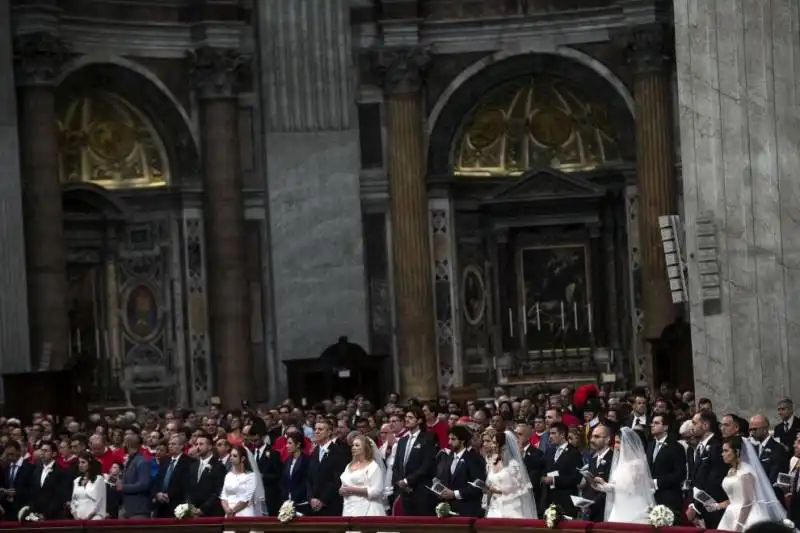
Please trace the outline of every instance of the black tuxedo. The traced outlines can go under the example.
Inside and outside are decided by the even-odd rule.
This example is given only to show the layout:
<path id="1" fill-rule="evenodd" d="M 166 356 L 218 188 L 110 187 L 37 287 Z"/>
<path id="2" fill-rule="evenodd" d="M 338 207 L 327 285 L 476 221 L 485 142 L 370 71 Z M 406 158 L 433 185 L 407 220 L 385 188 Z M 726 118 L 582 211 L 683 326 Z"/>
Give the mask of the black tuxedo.
<path id="1" fill-rule="evenodd" d="M 656 490 L 654 497 L 656 504 L 664 505 L 672 510 L 676 517 L 680 517 L 682 513 L 683 496 L 682 491 L 686 475 L 686 451 L 683 446 L 668 435 L 662 445 L 657 446 L 657 440 L 650 441 L 647 446 L 647 458 L 651 475 L 656 484 Z M 658 454 L 654 453 L 658 447 Z"/>
<path id="2" fill-rule="evenodd" d="M 764 442 L 763 447 L 756 447 L 756 451 L 759 455 L 759 460 L 762 467 L 767 475 L 771 484 L 776 484 L 779 473 L 787 473 L 789 470 L 789 457 L 788 453 L 781 443 L 772 438 L 768 437 Z M 778 487 L 774 488 L 778 501 L 785 503 L 785 499 L 782 490 Z"/>
<path id="3" fill-rule="evenodd" d="M 280 507 L 285 499 L 281 499 L 281 484 L 283 468 L 279 453 L 270 450 L 268 445 L 265 450 L 257 449 L 254 452 L 263 481 L 268 514 L 271 516 L 277 516 Z M 301 503 L 306 500 L 293 500 L 297 503 Z"/>
<path id="4" fill-rule="evenodd" d="M 800 431 L 800 417 L 794 416 L 790 419 L 791 423 L 790 428 L 787 430 L 783 422 L 776 425 L 773 432 L 773 438 L 778 441 L 786 447 L 787 451 L 791 451 L 793 449 L 793 445 Z"/>
<path id="5" fill-rule="evenodd" d="M 194 466 L 195 460 L 185 455 L 181 455 L 178 460 L 167 483 L 165 483 L 172 459 L 165 460 L 160 464 L 158 472 L 151 485 L 151 492 L 154 498 L 157 493 L 166 493 L 169 500 L 165 503 L 155 501 L 155 518 L 174 518 L 174 509 L 179 505 L 187 502 L 189 494 L 190 471 L 195 471 Z"/>
<path id="6" fill-rule="evenodd" d="M 482 507 L 481 507 L 483 492 L 470 483 L 478 479 L 485 482 L 486 476 L 486 464 L 483 457 L 477 452 L 469 448 L 462 453 L 453 471 L 453 466 L 455 459 L 455 454 L 451 453 L 441 459 L 437 469 L 437 477 L 449 488 L 458 494 L 459 498 L 450 501 L 453 511 L 461 516 L 478 517 L 482 516 Z"/>
<path id="7" fill-rule="evenodd" d="M 545 475 L 545 452 L 530 444 L 522 453 L 522 457 L 530 480 L 532 485 L 532 491 L 535 497 L 537 504 L 540 508 L 543 502 L 541 495 L 541 477 Z"/>
<path id="8" fill-rule="evenodd" d="M 595 501 L 589 508 L 589 513 L 588 520 L 595 522 L 600 522 L 604 521 L 606 498 L 606 493 L 594 489 L 588 484 L 583 491 L 583 498 Z M 608 482 L 612 463 L 614 450 L 610 448 L 602 457 L 599 461 L 597 452 L 592 456 L 588 464 L 588 470 L 593 476 L 598 477 Z"/>
<path id="9" fill-rule="evenodd" d="M 2 473 L 2 489 L 8 489 L 12 488 L 16 491 L 13 498 L 3 495 L 0 498 L 0 505 L 4 509 L 5 520 L 16 520 L 19 510 L 23 507 L 30 504 L 30 492 L 35 469 L 34 465 L 24 459 L 16 470 L 12 481 L 11 476 L 11 465 L 7 465 Z"/>
<path id="10" fill-rule="evenodd" d="M 691 479 L 692 487 L 700 489 L 709 494 L 716 502 L 725 502 L 728 498 L 722 487 L 722 482 L 729 469 L 722 459 L 722 447 L 720 439 L 714 435 L 698 455 L 697 448 L 694 454 L 694 464 Z M 723 511 L 707 512 L 699 501 L 694 500 L 693 504 L 698 513 L 704 520 L 707 529 L 716 529 L 722 517 Z"/>
<path id="11" fill-rule="evenodd" d="M 187 487 L 187 498 L 190 503 L 201 511 L 202 516 L 225 516 L 220 501 L 220 495 L 227 472 L 225 467 L 215 455 L 200 471 L 201 461 L 193 461 L 188 468 Z"/>
<path id="12" fill-rule="evenodd" d="M 427 489 L 436 473 L 436 458 L 438 449 L 437 436 L 433 432 L 419 431 L 406 460 L 406 450 L 410 438 L 408 434 L 399 441 L 393 466 L 393 475 L 392 479 L 395 486 L 395 494 L 401 494 L 404 515 L 415 516 L 431 516 L 435 515 L 436 496 Z M 407 489 L 400 489 L 396 484 L 405 479 L 408 485 Z"/>
<path id="13" fill-rule="evenodd" d="M 324 506 L 318 511 L 313 511 L 305 506 L 299 511 L 318 516 L 342 516 L 343 500 L 338 492 L 341 485 L 340 476 L 350 462 L 351 454 L 347 446 L 337 441 L 331 441 L 321 461 L 320 458 L 319 445 L 310 453 L 307 481 L 307 495 L 309 500 L 314 499 L 320 500 Z"/>
<path id="14" fill-rule="evenodd" d="M 577 489 L 582 479 L 579 470 L 582 466 L 583 460 L 581 452 L 571 445 L 567 445 L 556 459 L 557 453 L 561 447 L 554 446 L 547 451 L 545 462 L 545 475 L 557 471 L 559 475 L 555 477 L 553 485 L 543 488 L 545 495 L 545 508 L 552 504 L 557 505 L 563 513 L 569 516 L 575 516 L 575 509 L 571 500 L 571 495 L 577 495 Z"/>
<path id="15" fill-rule="evenodd" d="M 43 515 L 44 519 L 51 520 L 62 519 L 66 514 L 65 503 L 69 501 L 72 481 L 61 467 L 54 463 L 42 484 L 43 465 L 36 465 L 31 478 L 30 493 L 30 504 L 32 512 Z"/>

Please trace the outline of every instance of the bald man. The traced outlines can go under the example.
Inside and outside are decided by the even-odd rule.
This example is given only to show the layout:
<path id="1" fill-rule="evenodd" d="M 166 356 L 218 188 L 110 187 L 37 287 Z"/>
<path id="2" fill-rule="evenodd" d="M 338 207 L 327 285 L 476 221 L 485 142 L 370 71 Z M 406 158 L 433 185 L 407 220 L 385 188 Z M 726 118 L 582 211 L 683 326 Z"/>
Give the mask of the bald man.
<path id="1" fill-rule="evenodd" d="M 789 473 L 789 457 L 788 453 L 782 444 L 769 435 L 770 424 L 766 416 L 758 414 L 751 417 L 749 426 L 750 434 L 755 444 L 761 466 L 763 467 L 769 479 L 770 483 L 774 484 L 777 481 L 778 473 Z M 776 488 L 775 491 L 779 501 L 785 504 L 785 499 L 780 489 Z"/>

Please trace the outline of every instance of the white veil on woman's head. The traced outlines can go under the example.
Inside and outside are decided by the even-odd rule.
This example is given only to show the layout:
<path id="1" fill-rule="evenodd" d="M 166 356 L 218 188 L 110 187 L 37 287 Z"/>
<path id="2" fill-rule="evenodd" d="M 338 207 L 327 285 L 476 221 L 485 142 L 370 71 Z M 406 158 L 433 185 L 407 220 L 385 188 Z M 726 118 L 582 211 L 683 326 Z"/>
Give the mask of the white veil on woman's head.
<path id="1" fill-rule="evenodd" d="M 510 431 L 505 431 L 505 445 L 502 452 L 502 461 L 505 466 L 509 465 L 513 459 L 517 462 L 519 469 L 519 480 L 523 493 L 520 498 L 522 506 L 522 516 L 526 518 L 538 518 L 535 502 L 532 491 L 533 487 L 518 445 L 515 434 Z"/>
<path id="2" fill-rule="evenodd" d="M 619 433 L 620 444 L 619 448 L 614 450 L 611 468 L 608 481 L 614 488 L 606 494 L 605 515 L 607 521 L 614 505 L 616 495 L 621 495 L 621 505 L 626 504 L 626 497 L 622 494 L 635 494 L 644 501 L 645 507 L 649 508 L 655 505 L 654 494 L 655 488 L 648 464 L 647 456 L 642 439 L 636 431 L 624 426 Z"/>
<path id="3" fill-rule="evenodd" d="M 249 463 L 255 476 L 256 488 L 254 496 L 256 512 L 260 512 L 262 516 L 266 516 L 267 514 L 265 492 L 263 480 L 258 463 L 254 455 L 250 449 L 244 446 L 247 456 L 247 458 Z"/>
<path id="4" fill-rule="evenodd" d="M 740 468 L 743 473 L 750 473 L 755 481 L 754 485 L 755 493 L 752 499 L 753 505 L 758 507 L 758 522 L 768 521 L 781 522 L 787 518 L 786 511 L 777 498 L 775 491 L 766 473 L 760 463 L 757 451 L 748 438 L 741 438 L 742 445 L 740 453 Z M 753 525 L 748 522 L 747 526 Z"/>
<path id="5" fill-rule="evenodd" d="M 387 468 L 385 456 L 372 438 L 366 436 L 362 436 L 362 441 L 366 441 L 367 445 L 371 448 L 373 460 L 377 466 L 380 472 L 381 486 L 385 487 L 386 484 Z M 388 501 L 388 494 L 384 494 L 383 499 Z"/>

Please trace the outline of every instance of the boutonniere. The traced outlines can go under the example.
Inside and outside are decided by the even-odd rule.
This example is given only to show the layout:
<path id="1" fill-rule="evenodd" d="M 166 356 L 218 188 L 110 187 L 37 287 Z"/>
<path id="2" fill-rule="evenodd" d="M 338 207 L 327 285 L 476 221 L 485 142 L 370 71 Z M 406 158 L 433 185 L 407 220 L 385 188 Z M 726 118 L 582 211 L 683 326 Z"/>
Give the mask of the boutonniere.
<path id="1" fill-rule="evenodd" d="M 203 467 L 203 471 L 210 470 L 211 470 L 212 466 L 211 463 L 206 463 Z"/>
<path id="2" fill-rule="evenodd" d="M 607 460 L 604 460 L 604 459 L 600 461 L 600 465 L 605 465 L 607 464 Z"/>
<path id="3" fill-rule="evenodd" d="M 421 444 L 417 444 L 412 448 L 415 449 L 421 449 Z"/>

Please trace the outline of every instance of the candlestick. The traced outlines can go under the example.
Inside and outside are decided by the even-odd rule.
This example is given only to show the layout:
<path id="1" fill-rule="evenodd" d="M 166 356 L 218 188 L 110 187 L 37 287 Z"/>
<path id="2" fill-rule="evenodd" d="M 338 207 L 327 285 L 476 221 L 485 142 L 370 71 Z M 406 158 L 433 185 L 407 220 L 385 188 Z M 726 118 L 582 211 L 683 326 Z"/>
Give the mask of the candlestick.
<path id="1" fill-rule="evenodd" d="M 539 306 L 538 302 L 536 302 L 535 307 L 536 318 L 537 330 L 541 332 L 540 315 Z"/>
<path id="2" fill-rule="evenodd" d="M 99 330 L 96 326 L 95 329 L 95 346 L 96 356 L 99 361 L 101 359 L 100 348 L 100 335 Z"/>
<path id="3" fill-rule="evenodd" d="M 513 312 L 511 308 L 509 308 L 508 311 L 509 327 L 510 333 L 510 337 L 514 338 L 514 329 Z"/>
<path id="4" fill-rule="evenodd" d="M 70 360 L 72 357 L 72 352 L 73 348 L 72 339 L 72 333 L 70 328 L 68 339 L 68 353 Z"/>
<path id="5" fill-rule="evenodd" d="M 579 328 L 578 323 L 578 317 L 577 306 L 576 302 L 573 302 L 573 310 L 574 326 L 577 332 Z"/>
<path id="6" fill-rule="evenodd" d="M 79 354 L 82 353 L 82 349 L 81 334 L 80 328 L 77 328 L 76 331 L 77 349 Z"/>
<path id="7" fill-rule="evenodd" d="M 560 302 L 561 320 L 561 324 L 562 330 L 565 330 L 565 319 L 564 302 L 562 301 Z"/>
<path id="8" fill-rule="evenodd" d="M 591 335 L 592 332 L 592 310 L 591 303 L 587 303 L 588 324 L 588 330 Z"/>
<path id="9" fill-rule="evenodd" d="M 523 303 L 521 310 L 523 321 L 523 329 L 524 335 L 528 336 L 527 335 L 527 314 L 525 305 Z"/>

